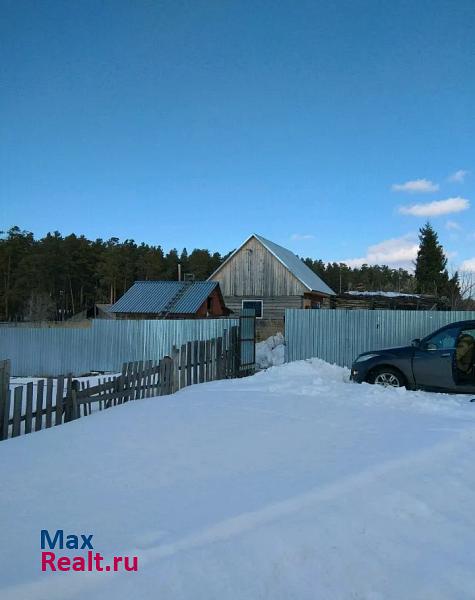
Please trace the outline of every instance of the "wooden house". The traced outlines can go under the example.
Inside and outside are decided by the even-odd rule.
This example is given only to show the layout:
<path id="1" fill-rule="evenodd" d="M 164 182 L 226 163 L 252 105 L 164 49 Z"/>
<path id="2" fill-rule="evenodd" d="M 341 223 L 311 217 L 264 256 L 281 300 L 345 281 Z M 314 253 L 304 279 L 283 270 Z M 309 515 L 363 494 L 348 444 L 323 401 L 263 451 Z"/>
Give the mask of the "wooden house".
<path id="1" fill-rule="evenodd" d="M 228 316 L 229 312 L 224 303 L 219 284 L 215 282 L 177 281 L 136 281 L 118 301 L 109 308 L 108 312 L 114 314 L 116 319 L 182 319 L 216 317 Z"/>
<path id="2" fill-rule="evenodd" d="M 221 264 L 219 268 L 209 277 L 209 281 L 214 281 L 220 284 L 226 306 L 237 314 L 242 308 L 254 308 L 258 320 L 283 321 L 285 308 L 319 308 L 329 297 L 334 296 L 335 292 L 301 260 L 292 252 L 254 233 Z"/>

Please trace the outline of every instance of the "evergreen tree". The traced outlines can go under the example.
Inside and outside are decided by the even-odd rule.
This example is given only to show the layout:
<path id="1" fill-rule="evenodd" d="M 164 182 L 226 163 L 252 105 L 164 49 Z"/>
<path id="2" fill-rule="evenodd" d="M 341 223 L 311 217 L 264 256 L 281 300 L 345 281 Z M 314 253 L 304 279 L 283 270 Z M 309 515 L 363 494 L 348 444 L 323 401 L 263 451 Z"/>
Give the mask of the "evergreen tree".
<path id="1" fill-rule="evenodd" d="M 420 243 L 415 266 L 415 276 L 417 283 L 417 292 L 439 296 L 447 295 L 448 291 L 449 277 L 446 269 L 447 261 L 442 245 L 439 242 L 437 234 L 428 221 L 419 231 L 419 239 Z"/>

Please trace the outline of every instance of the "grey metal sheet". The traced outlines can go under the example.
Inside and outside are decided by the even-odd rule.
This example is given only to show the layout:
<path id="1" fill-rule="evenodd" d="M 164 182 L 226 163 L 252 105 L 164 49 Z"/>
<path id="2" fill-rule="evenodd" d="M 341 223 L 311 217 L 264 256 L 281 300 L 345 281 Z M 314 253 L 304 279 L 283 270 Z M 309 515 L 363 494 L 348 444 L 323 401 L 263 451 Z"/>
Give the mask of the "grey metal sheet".
<path id="1" fill-rule="evenodd" d="M 335 292 L 299 258 L 289 250 L 256 234 L 254 234 L 257 239 L 289 269 L 300 281 L 312 291 L 321 292 L 328 295 L 335 295 Z"/>
<path id="2" fill-rule="evenodd" d="M 70 373 L 76 376 L 93 371 L 119 371 L 123 362 L 155 359 L 159 359 L 171 352 L 173 345 L 179 346 L 188 341 L 212 339 L 223 335 L 224 330 L 228 330 L 239 323 L 238 319 L 199 319 L 187 320 L 93 320 L 89 326 L 67 327 L 0 327 L 0 359 L 11 358 L 12 375 L 21 376 L 53 376 Z"/>
<path id="3" fill-rule="evenodd" d="M 407 345 L 414 338 L 421 338 L 444 325 L 458 321 L 475 319 L 475 311 L 417 311 L 395 310 L 312 310 L 288 309 L 285 313 L 285 336 L 287 361 L 292 361 L 316 357 L 331 363 L 349 367 L 357 355 L 363 352 L 394 346 Z"/>
<path id="4" fill-rule="evenodd" d="M 192 314 L 196 312 L 216 286 L 217 282 L 143 281 L 137 281 L 129 289 L 113 306 L 109 308 L 109 312 L 118 313 L 138 313 L 143 314 L 150 313 L 157 314 L 165 311 L 176 314 Z M 178 301 L 173 302 L 176 296 Z"/>

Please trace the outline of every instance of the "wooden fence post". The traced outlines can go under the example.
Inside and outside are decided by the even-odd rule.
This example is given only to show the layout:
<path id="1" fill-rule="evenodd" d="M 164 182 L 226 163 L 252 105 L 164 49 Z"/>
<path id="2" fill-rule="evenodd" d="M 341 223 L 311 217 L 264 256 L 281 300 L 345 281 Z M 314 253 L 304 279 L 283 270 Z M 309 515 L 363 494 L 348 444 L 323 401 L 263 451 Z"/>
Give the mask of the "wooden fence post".
<path id="1" fill-rule="evenodd" d="M 46 413 L 45 422 L 46 428 L 50 428 L 52 425 L 53 398 L 53 379 L 48 377 L 47 381 L 46 396 Z"/>
<path id="2" fill-rule="evenodd" d="M 9 390 L 6 396 L 4 404 L 3 422 L 0 423 L 0 432 L 2 441 L 8 438 L 10 415 L 11 392 Z"/>
<path id="3" fill-rule="evenodd" d="M 26 387 L 26 401 L 25 418 L 25 422 L 24 433 L 26 434 L 31 433 L 32 429 L 32 424 L 33 402 L 33 382 L 29 382 Z"/>
<path id="4" fill-rule="evenodd" d="M 199 380 L 198 378 L 199 372 L 199 342 L 200 341 L 196 340 L 192 342 L 193 352 L 193 384 L 197 384 Z"/>
<path id="5" fill-rule="evenodd" d="M 205 360 L 205 341 L 200 341 L 199 344 L 199 383 L 204 383 L 205 379 L 205 367 L 206 369 Z"/>
<path id="6" fill-rule="evenodd" d="M 42 427 L 43 413 L 43 406 L 44 384 L 44 380 L 42 379 L 37 382 L 36 406 L 35 427 L 35 431 L 39 431 Z"/>
<path id="7" fill-rule="evenodd" d="M 3 437 L 3 427 L 5 414 L 7 414 L 7 422 L 9 418 L 9 405 L 10 391 L 9 387 L 10 383 L 10 374 L 11 364 L 9 359 L 0 361 L 0 440 L 7 439 Z M 8 403 L 8 412 L 6 409 Z"/>
<path id="8" fill-rule="evenodd" d="M 186 385 L 186 348 L 187 348 L 186 344 L 181 345 L 180 356 L 180 389 L 184 388 Z"/>
<path id="9" fill-rule="evenodd" d="M 63 402 L 64 382 L 64 378 L 65 377 L 61 376 L 57 378 L 56 398 L 55 415 L 55 426 L 62 424 L 63 408 Z"/>
<path id="10" fill-rule="evenodd" d="M 192 346 L 191 342 L 187 342 L 186 347 L 187 345 L 186 356 L 187 363 L 186 374 L 186 386 L 190 386 L 192 383 Z"/>
<path id="11" fill-rule="evenodd" d="M 216 378 L 219 380 L 223 378 L 223 355 L 222 357 L 223 349 L 223 338 L 219 337 L 216 341 Z"/>
<path id="12" fill-rule="evenodd" d="M 176 393 L 179 389 L 179 350 L 173 345 L 172 354 L 172 389 L 171 393 Z"/>
<path id="13" fill-rule="evenodd" d="M 12 437 L 20 436 L 21 431 L 21 416 L 23 396 L 23 386 L 17 386 L 14 390 L 14 407 L 13 414 L 12 433 Z"/>

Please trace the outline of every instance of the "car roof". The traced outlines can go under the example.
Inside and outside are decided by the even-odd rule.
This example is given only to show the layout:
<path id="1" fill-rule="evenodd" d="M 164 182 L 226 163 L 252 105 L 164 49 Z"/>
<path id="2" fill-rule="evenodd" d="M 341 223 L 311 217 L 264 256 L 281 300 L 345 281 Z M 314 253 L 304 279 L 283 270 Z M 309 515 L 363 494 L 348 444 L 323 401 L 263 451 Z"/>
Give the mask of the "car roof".
<path id="1" fill-rule="evenodd" d="M 428 337 L 430 336 L 434 333 L 448 328 L 457 327 L 467 326 L 471 328 L 475 328 L 475 320 L 472 319 L 468 320 L 458 321 L 450 323 L 449 323 L 436 329 L 431 333 L 424 337 Z"/>

